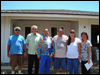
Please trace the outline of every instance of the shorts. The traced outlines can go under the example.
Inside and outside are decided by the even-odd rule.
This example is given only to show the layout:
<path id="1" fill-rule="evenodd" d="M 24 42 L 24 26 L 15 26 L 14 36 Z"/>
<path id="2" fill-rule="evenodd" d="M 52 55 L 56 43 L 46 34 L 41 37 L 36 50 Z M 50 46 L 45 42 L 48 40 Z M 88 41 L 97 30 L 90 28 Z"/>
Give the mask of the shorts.
<path id="1" fill-rule="evenodd" d="M 67 62 L 66 58 L 54 58 L 54 69 L 60 69 L 60 64 L 62 68 L 62 70 L 68 71 L 67 70 Z"/>
<path id="2" fill-rule="evenodd" d="M 12 54 L 10 57 L 10 64 L 12 67 L 16 67 L 18 65 L 22 66 L 23 64 L 23 54 Z"/>

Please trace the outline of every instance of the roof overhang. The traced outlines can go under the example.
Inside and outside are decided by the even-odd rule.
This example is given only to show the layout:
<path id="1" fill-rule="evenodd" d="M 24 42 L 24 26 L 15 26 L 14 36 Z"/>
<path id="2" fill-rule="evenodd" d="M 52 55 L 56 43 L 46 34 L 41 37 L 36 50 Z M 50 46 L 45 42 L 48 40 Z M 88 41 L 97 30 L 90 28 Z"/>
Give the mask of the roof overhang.
<path id="1" fill-rule="evenodd" d="M 99 16 L 95 16 L 81 15 L 69 15 L 55 14 L 28 14 L 22 13 L 24 14 L 20 13 L 21 14 L 17 13 L 1 13 L 1 16 L 11 16 L 24 17 L 49 17 L 62 18 L 88 18 L 95 19 L 99 19 Z"/>

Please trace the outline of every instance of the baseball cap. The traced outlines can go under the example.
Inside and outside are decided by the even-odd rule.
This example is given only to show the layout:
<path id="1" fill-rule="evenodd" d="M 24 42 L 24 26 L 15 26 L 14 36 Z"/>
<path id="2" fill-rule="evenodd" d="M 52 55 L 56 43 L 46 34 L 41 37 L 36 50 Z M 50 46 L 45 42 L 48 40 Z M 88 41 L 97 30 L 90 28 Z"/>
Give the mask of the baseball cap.
<path id="1" fill-rule="evenodd" d="M 21 28 L 19 27 L 15 27 L 14 30 L 19 29 L 17 30 L 21 30 Z"/>

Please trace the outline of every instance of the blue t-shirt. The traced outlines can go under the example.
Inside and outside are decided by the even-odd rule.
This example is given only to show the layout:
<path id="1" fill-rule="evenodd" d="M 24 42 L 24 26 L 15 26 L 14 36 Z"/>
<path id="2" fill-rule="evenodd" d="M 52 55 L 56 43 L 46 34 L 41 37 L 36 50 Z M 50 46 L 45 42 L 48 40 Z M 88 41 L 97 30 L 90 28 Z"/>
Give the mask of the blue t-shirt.
<path id="1" fill-rule="evenodd" d="M 19 35 L 17 36 L 13 35 L 11 36 L 10 36 L 8 41 L 8 45 L 10 45 L 10 54 L 23 54 L 23 45 L 26 45 L 26 43 L 23 36 Z"/>

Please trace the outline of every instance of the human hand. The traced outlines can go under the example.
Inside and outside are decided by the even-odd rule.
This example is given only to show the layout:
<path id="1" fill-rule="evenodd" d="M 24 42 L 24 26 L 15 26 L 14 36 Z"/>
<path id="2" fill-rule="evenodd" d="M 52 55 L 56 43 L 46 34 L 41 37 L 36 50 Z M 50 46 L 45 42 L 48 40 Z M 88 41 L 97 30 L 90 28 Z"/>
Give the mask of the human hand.
<path id="1" fill-rule="evenodd" d="M 7 54 L 8 57 L 10 57 L 10 54 Z"/>
<path id="2" fill-rule="evenodd" d="M 88 64 L 90 64 L 90 59 L 88 59 Z"/>
<path id="3" fill-rule="evenodd" d="M 81 56 L 78 56 L 78 60 L 81 60 Z"/>
<path id="4" fill-rule="evenodd" d="M 40 59 L 40 57 L 36 57 L 39 59 Z"/>
<path id="5" fill-rule="evenodd" d="M 24 57 L 28 56 L 27 55 L 26 51 L 24 54 Z"/>
<path id="6" fill-rule="evenodd" d="M 49 57 L 51 58 L 53 56 L 52 53 Z"/>

